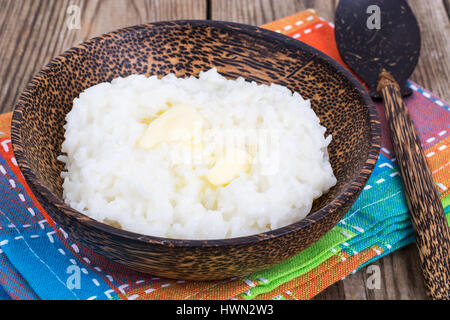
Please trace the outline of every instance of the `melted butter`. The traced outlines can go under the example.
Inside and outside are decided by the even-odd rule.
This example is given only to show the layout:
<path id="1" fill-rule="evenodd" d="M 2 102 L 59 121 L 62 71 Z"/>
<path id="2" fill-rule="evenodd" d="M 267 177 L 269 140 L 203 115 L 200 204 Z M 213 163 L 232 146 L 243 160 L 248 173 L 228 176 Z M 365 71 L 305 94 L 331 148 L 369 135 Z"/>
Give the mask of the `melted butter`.
<path id="1" fill-rule="evenodd" d="M 137 142 L 137 147 L 146 150 L 148 150 L 163 142 L 183 142 L 188 143 L 194 137 L 195 133 L 199 131 L 203 125 L 203 118 L 197 111 L 195 107 L 184 104 L 177 104 L 161 114 L 154 119 L 143 119 L 142 122 L 148 124 L 148 126 L 142 137 Z"/>

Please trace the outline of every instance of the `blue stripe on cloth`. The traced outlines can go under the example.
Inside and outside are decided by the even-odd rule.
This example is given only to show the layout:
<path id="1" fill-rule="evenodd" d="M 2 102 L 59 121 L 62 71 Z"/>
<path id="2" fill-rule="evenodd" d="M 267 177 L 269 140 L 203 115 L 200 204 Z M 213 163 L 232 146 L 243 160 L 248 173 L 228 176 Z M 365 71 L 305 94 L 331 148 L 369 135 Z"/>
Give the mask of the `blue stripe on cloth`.
<path id="1" fill-rule="evenodd" d="M 413 234 L 411 222 L 407 215 L 399 215 L 390 219 L 379 223 L 370 230 L 364 237 L 358 236 L 346 242 L 341 246 L 342 250 L 352 255 L 362 251 L 377 243 L 383 243 L 382 249 L 387 248 L 400 240 Z"/>
<path id="2" fill-rule="evenodd" d="M 7 170 L 7 174 L 0 174 L 0 222 L 2 227 L 0 231 L 0 247 L 11 263 L 35 291 L 40 299 L 86 299 L 90 298 L 107 299 L 104 292 L 111 291 L 111 287 L 92 271 L 80 264 L 80 259 L 74 256 L 64 245 L 33 203 L 18 179 L 8 166 L 2 157 L 0 157 L 0 164 Z M 80 284 L 80 288 L 68 288 L 69 283 Z M 70 282 L 74 274 L 80 281 Z"/>
<path id="3" fill-rule="evenodd" d="M 3 252 L 0 255 L 0 286 L 8 295 L 11 299 L 26 300 L 35 300 L 39 299 L 32 288 L 29 285 L 25 279 L 17 271 Z"/>
<path id="4" fill-rule="evenodd" d="M 371 177 L 373 177 L 383 172 L 383 171 L 390 170 L 397 171 L 397 168 L 395 164 L 388 158 L 382 154 L 380 153 L 376 164 L 373 171 L 372 172 Z"/>
<path id="5" fill-rule="evenodd" d="M 365 187 L 353 205 L 338 225 L 344 228 L 358 231 L 359 233 L 363 233 L 368 230 L 377 223 L 398 215 L 407 213 L 408 211 L 406 200 L 403 192 L 401 179 L 394 166 L 380 166 L 384 163 L 393 163 L 381 154 L 376 165 L 376 169 L 369 179 Z"/>
<path id="6" fill-rule="evenodd" d="M 0 300 L 11 300 L 11 298 L 3 288 L 3 287 L 0 286 Z"/>

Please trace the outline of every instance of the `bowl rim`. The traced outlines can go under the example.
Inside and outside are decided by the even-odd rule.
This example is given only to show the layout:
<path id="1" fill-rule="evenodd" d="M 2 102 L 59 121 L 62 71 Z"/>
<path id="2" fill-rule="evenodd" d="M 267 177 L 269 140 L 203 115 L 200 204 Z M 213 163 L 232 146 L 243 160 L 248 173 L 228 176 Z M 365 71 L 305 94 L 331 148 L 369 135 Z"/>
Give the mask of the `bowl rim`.
<path id="1" fill-rule="evenodd" d="M 319 222 L 359 195 L 370 176 L 378 158 L 381 140 L 381 130 L 376 107 L 369 95 L 360 82 L 346 68 L 324 53 L 301 41 L 273 31 L 250 25 L 232 22 L 215 20 L 174 20 L 153 22 L 122 28 L 87 40 L 67 50 L 53 59 L 31 78 L 15 105 L 11 125 L 11 140 L 13 151 L 19 167 L 25 179 L 33 193 L 43 197 L 50 206 L 86 226 L 110 235 L 144 243 L 165 246 L 183 248 L 193 248 L 200 247 L 207 248 L 253 244 L 271 239 L 277 238 Z M 214 27 L 245 34 L 257 38 L 276 41 L 284 46 L 305 51 L 318 58 L 335 72 L 340 73 L 358 92 L 368 111 L 369 119 L 370 146 L 366 161 L 360 170 L 356 178 L 347 182 L 342 191 L 330 202 L 320 209 L 309 214 L 304 219 L 276 229 L 256 234 L 231 238 L 198 240 L 190 239 L 177 239 L 146 235 L 113 227 L 105 223 L 96 220 L 72 208 L 40 182 L 28 163 L 23 151 L 21 141 L 21 128 L 22 110 L 27 103 L 29 98 L 43 76 L 69 56 L 89 49 L 89 46 L 113 36 L 138 30 L 172 25 L 178 27 Z"/>

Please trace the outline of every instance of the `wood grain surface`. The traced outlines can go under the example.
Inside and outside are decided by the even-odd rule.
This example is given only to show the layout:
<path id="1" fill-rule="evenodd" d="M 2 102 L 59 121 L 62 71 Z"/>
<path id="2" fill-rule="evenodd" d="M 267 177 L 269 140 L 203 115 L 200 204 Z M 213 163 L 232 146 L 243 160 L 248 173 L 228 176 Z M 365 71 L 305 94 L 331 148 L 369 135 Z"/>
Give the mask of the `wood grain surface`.
<path id="1" fill-rule="evenodd" d="M 186 19 L 207 19 L 226 20 L 258 25 L 286 16 L 307 8 L 315 8 L 321 16 L 330 21 L 334 21 L 334 11 L 338 0 L 0 0 L 0 81 L 0 112 L 10 111 L 30 77 L 53 57 L 81 41 L 124 26 L 159 20 Z M 343 280 L 338 282 L 317 296 L 316 299 L 425 299 L 426 297 L 416 248 L 412 245 L 401 249 L 377 261 L 372 265 L 379 267 L 382 278 L 380 289 L 368 289 L 366 283 L 373 269 L 364 268 Z M 422 31 L 422 53 L 417 67 L 411 79 L 430 90 L 446 101 L 450 101 L 450 21 L 450 0 L 409 0 L 409 4 L 416 15 Z M 76 26 L 76 13 L 67 9 L 74 4 L 79 10 L 79 29 L 69 29 L 68 25 Z"/>

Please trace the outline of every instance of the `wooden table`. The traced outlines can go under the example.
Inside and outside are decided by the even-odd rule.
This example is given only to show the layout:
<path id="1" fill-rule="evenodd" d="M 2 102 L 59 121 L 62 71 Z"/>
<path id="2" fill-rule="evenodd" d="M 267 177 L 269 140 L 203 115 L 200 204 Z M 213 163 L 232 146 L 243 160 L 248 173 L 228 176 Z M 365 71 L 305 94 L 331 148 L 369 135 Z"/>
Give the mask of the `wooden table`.
<path id="1" fill-rule="evenodd" d="M 330 21 L 334 21 L 334 11 L 338 0 L 70 0 L 0 0 L 0 112 L 10 111 L 30 77 L 52 58 L 81 41 L 121 27 L 159 20 L 190 19 L 204 19 L 227 20 L 255 25 L 259 25 L 294 13 L 309 8 L 315 8 L 321 16 Z M 318 299 L 426 299 L 415 246 L 411 245 L 395 252 L 375 262 L 381 272 L 381 289 L 367 289 L 366 280 L 370 275 L 365 268 L 330 287 L 315 298 Z M 409 2 L 419 21 L 422 32 L 422 53 L 417 67 L 411 79 L 430 90 L 445 100 L 450 101 L 450 31 L 449 17 L 450 0 L 410 0 Z"/>

